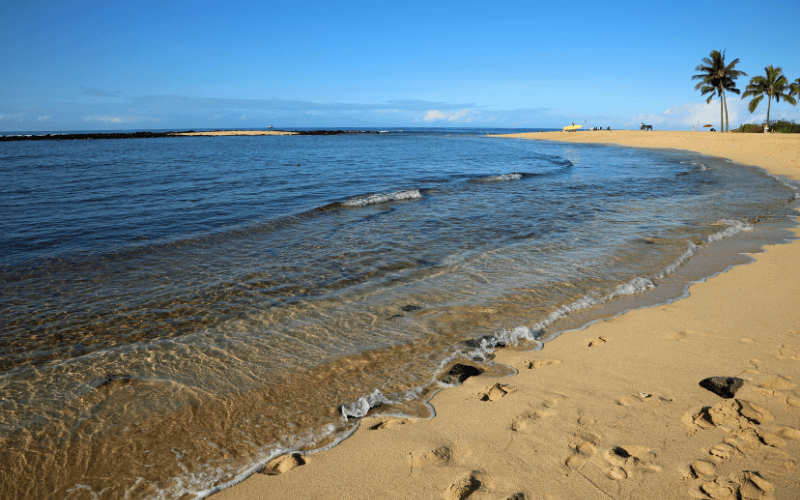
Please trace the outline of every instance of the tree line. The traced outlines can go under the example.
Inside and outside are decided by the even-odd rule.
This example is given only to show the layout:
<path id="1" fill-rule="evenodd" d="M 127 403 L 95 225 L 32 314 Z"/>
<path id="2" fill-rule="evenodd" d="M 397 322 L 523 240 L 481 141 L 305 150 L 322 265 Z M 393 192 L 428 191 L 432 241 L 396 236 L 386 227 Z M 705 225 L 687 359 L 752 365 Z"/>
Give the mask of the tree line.
<path id="1" fill-rule="evenodd" d="M 726 65 L 725 58 L 725 51 L 720 52 L 715 50 L 707 57 L 702 59 L 702 63 L 694 69 L 701 73 L 693 76 L 691 80 L 701 80 L 694 88 L 700 91 L 702 95 L 710 94 L 706 102 L 710 103 L 715 96 L 720 97 L 720 131 L 729 131 L 727 105 L 725 98 L 726 92 L 740 95 L 740 90 L 736 88 L 735 80 L 742 76 L 748 76 L 745 72 L 734 69 L 739 62 L 738 58 Z M 742 95 L 742 99 L 753 96 L 748 108 L 752 114 L 766 95 L 767 99 L 767 117 L 766 122 L 769 126 L 770 105 L 773 99 L 777 102 L 783 100 L 793 105 L 797 104 L 796 96 L 800 99 L 800 77 L 791 83 L 783 73 L 782 67 L 765 66 L 765 74 L 753 77 Z"/>

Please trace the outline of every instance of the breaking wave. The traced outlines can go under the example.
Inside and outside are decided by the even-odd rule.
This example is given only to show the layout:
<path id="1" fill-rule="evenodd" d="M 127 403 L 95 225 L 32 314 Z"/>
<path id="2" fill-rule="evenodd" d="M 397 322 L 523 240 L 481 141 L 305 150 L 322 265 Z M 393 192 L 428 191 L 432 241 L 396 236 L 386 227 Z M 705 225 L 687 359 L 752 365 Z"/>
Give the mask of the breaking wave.
<path id="1" fill-rule="evenodd" d="M 417 199 L 421 199 L 422 195 L 418 189 L 411 189 L 413 190 L 400 191 L 385 193 L 379 193 L 351 198 L 341 203 L 341 206 L 348 207 L 361 207 L 388 202 L 397 201 Z"/>
<path id="2" fill-rule="evenodd" d="M 707 240 L 710 243 L 718 241 L 728 237 L 734 236 L 744 231 L 750 231 L 754 228 L 752 225 L 746 222 L 728 219 L 722 219 L 713 225 L 724 225 L 728 226 L 727 228 L 709 236 Z"/>
<path id="3" fill-rule="evenodd" d="M 509 173 L 495 176 L 490 176 L 477 179 L 478 181 L 485 182 L 502 182 L 522 179 L 523 175 L 522 173 Z"/>

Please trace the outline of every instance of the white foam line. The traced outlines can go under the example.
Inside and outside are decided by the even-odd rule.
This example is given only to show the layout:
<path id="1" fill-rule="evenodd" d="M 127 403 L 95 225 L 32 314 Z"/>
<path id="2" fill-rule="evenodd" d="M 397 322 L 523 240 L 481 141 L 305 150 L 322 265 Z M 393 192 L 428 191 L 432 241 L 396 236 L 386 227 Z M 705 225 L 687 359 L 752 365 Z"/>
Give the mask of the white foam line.
<path id="1" fill-rule="evenodd" d="M 532 350 L 541 350 L 544 344 L 536 335 L 559 319 L 567 317 L 571 313 L 601 304 L 619 296 L 642 293 L 655 287 L 653 282 L 645 278 L 637 277 L 628 282 L 621 284 L 599 297 L 595 294 L 588 294 L 572 303 L 561 307 L 542 320 L 534 324 L 534 331 L 524 326 L 519 326 L 511 330 L 504 330 L 493 335 L 497 342 L 491 342 L 484 338 L 479 346 L 467 354 L 460 350 L 443 359 L 430 381 L 404 393 L 406 401 L 415 400 L 430 384 L 438 384 L 439 388 L 432 390 L 430 396 L 421 402 L 430 410 L 430 416 L 423 419 L 433 419 L 436 415 L 435 409 L 429 402 L 443 388 L 457 385 L 441 382 L 437 378 L 447 364 L 460 357 L 475 359 L 481 357 L 485 363 L 493 364 L 487 357 L 494 352 L 497 343 L 516 345 L 522 340 L 534 342 L 536 347 Z M 313 454 L 328 450 L 336 446 L 354 434 L 360 426 L 361 420 L 376 403 L 397 404 L 383 395 L 379 388 L 368 395 L 360 397 L 357 401 L 341 408 L 343 422 L 348 422 L 348 418 L 358 418 L 354 426 L 327 446 L 304 452 L 283 448 L 276 450 L 265 460 L 238 475 L 232 480 L 196 494 L 198 500 L 204 499 L 211 495 L 241 482 L 253 474 L 262 470 L 269 461 L 278 456 L 288 453 Z M 710 235 L 707 241 L 714 242 L 753 229 L 749 223 L 728 219 L 721 219 L 716 225 L 729 225 L 726 229 Z M 688 249 L 675 261 L 658 274 L 655 278 L 660 279 L 673 272 L 696 253 L 697 246 L 690 242 Z M 420 419 L 399 412 L 380 416 L 410 419 Z M 579 328 L 567 331 L 581 330 L 608 318 L 593 320 Z M 734 266 L 730 266 L 724 270 L 696 282 L 701 282 L 725 272 Z M 664 303 L 670 303 L 688 296 L 688 289 L 680 296 Z M 328 424 L 329 432 L 320 437 L 325 437 L 335 430 L 334 424 Z M 617 313 L 616 317 L 626 313 L 631 309 Z"/>
<path id="2" fill-rule="evenodd" d="M 501 182 L 515 180 L 519 180 L 523 177 L 521 173 L 509 173 L 500 175 L 487 177 L 479 179 L 486 182 Z"/>
<path id="3" fill-rule="evenodd" d="M 748 223 L 729 219 L 722 219 L 715 224 L 718 225 L 727 225 L 727 228 L 711 235 L 707 239 L 709 243 L 718 241 L 728 237 L 734 236 L 744 231 L 751 231 L 754 227 Z"/>
<path id="4" fill-rule="evenodd" d="M 342 202 L 342 206 L 351 207 L 360 207 L 392 201 L 397 201 L 422 198 L 422 196 L 418 189 L 414 189 L 412 190 L 373 194 L 365 197 L 356 197 Z"/>

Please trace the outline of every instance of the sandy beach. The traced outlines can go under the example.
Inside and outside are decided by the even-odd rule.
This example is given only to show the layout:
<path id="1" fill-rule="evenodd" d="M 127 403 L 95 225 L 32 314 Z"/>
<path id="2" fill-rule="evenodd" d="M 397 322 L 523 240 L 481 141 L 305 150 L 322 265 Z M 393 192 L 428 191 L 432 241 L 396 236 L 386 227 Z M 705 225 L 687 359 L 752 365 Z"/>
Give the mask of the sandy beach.
<path id="1" fill-rule="evenodd" d="M 176 136 L 250 136 L 273 135 L 297 135 L 297 132 L 291 132 L 275 130 L 241 130 L 237 131 L 221 131 L 199 132 L 195 132 L 175 133 Z"/>
<path id="2" fill-rule="evenodd" d="M 353 436 L 332 449 L 318 453 L 279 457 L 243 482 L 213 495 L 214 500 L 283 498 L 612 499 L 634 498 L 797 499 L 800 483 L 800 241 L 765 248 L 753 261 L 689 287 L 689 297 L 664 305 L 638 310 L 562 335 L 534 353 L 498 349 L 496 361 L 516 368 L 520 374 L 505 378 L 471 377 L 462 385 L 439 392 L 432 401 L 438 416 L 429 420 L 366 418 Z M 505 137 L 689 150 L 764 168 L 772 173 L 800 181 L 800 139 L 797 135 L 688 132 L 588 131 L 520 134 Z M 709 377 L 737 378 L 744 382 L 732 397 L 723 397 L 699 385 Z"/>

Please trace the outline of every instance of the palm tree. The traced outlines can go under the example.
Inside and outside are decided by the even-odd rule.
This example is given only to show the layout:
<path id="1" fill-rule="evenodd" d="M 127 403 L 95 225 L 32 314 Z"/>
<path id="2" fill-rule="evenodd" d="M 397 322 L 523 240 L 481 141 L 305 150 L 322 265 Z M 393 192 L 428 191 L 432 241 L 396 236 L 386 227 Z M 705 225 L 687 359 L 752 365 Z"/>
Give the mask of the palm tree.
<path id="1" fill-rule="evenodd" d="M 790 90 L 790 96 L 796 96 L 800 97 L 800 78 L 798 78 L 789 86 Z"/>
<path id="2" fill-rule="evenodd" d="M 735 80 L 740 76 L 747 76 L 745 72 L 735 70 L 735 66 L 740 62 L 738 58 L 727 65 L 725 63 L 725 51 L 721 52 L 715 50 L 710 53 L 709 57 L 703 59 L 702 64 L 697 66 L 694 70 L 703 72 L 692 77 L 693 80 L 698 79 L 702 81 L 695 86 L 695 90 L 700 90 L 702 96 L 711 93 L 706 102 L 710 103 L 713 98 L 715 93 L 720 99 L 721 124 L 720 131 L 729 131 L 729 124 L 727 106 L 725 95 L 726 90 L 736 94 L 741 92 L 735 87 Z"/>
<path id="3" fill-rule="evenodd" d="M 769 125 L 769 119 L 771 100 L 774 98 L 778 103 L 782 99 L 795 106 L 796 102 L 791 94 L 793 91 L 786 78 L 782 73 L 782 68 L 770 66 L 765 67 L 766 75 L 753 77 L 741 99 L 751 96 L 756 96 L 750 101 L 749 110 L 752 114 L 766 93 L 768 100 L 768 106 L 766 123 Z"/>

